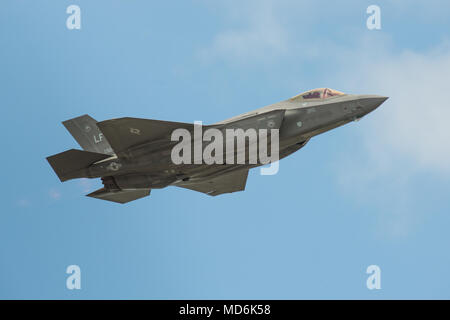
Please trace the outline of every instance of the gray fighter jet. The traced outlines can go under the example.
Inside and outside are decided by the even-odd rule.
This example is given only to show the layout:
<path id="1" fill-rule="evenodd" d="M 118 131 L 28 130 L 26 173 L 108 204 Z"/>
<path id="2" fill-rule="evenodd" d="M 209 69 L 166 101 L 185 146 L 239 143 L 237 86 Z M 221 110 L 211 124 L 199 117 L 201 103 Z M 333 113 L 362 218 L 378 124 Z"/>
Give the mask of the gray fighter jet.
<path id="1" fill-rule="evenodd" d="M 119 203 L 126 203 L 149 195 L 152 189 L 159 189 L 168 186 L 177 186 L 205 193 L 212 196 L 244 190 L 249 169 L 263 164 L 247 162 L 238 164 L 220 163 L 207 164 L 203 162 L 175 164 L 172 157 L 172 150 L 180 141 L 172 141 L 172 133 L 177 129 L 183 129 L 187 132 L 194 132 L 195 124 L 133 118 L 121 118 L 98 122 L 89 116 L 84 115 L 62 123 L 84 150 L 72 149 L 46 158 L 61 181 L 79 178 L 101 178 L 104 187 L 87 195 L 87 196 Z M 279 139 L 279 160 L 300 149 L 314 136 L 359 119 L 380 106 L 388 97 L 373 95 L 356 95 L 346 94 L 327 88 L 321 88 L 308 91 L 283 101 L 211 125 L 203 126 L 203 130 L 211 128 L 224 132 L 228 129 L 268 129 L 278 129 Z M 232 149 L 235 154 L 249 150 L 249 144 L 243 150 Z M 201 141 L 203 147 L 208 143 Z"/>

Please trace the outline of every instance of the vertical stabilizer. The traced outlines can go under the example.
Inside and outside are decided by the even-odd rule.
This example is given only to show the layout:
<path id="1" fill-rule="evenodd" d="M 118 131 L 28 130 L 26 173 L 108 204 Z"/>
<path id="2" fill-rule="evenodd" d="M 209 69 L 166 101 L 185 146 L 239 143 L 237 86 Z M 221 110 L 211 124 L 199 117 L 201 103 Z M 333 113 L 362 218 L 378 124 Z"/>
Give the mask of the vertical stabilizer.
<path id="1" fill-rule="evenodd" d="M 100 130 L 97 125 L 97 121 L 88 115 L 84 115 L 79 117 L 68 120 L 63 122 L 63 124 L 82 148 L 87 151 L 111 155 L 115 154 L 106 138 Z"/>

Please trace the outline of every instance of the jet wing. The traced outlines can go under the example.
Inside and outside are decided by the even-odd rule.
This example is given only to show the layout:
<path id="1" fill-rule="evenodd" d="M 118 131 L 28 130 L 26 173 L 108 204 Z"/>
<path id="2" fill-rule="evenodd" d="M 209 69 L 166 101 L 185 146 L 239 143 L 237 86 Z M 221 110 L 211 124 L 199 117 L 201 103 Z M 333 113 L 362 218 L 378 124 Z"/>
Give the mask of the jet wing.
<path id="1" fill-rule="evenodd" d="M 132 201 L 142 198 L 150 194 L 151 189 L 132 189 L 112 190 L 108 190 L 104 188 L 101 188 L 87 195 L 87 196 L 99 199 L 104 200 L 110 201 L 123 204 Z"/>
<path id="2" fill-rule="evenodd" d="M 184 182 L 176 186 L 200 192 L 205 193 L 211 196 L 214 196 L 226 193 L 230 193 L 245 190 L 245 188 L 249 170 L 247 169 L 224 174 L 197 182 Z"/>
<path id="3" fill-rule="evenodd" d="M 177 122 L 173 122 L 125 117 L 123 118 L 108 120 L 96 123 L 107 139 L 115 153 L 119 155 L 129 148 L 146 142 L 153 141 L 167 137 L 170 139 L 171 134 L 175 129 L 182 128 L 192 131 L 193 129 L 193 124 Z"/>
<path id="4" fill-rule="evenodd" d="M 185 129 L 191 132 L 194 130 L 194 124 L 188 123 L 175 122 L 134 118 L 127 117 L 103 121 L 96 124 L 108 141 L 115 153 L 119 156 L 124 153 L 127 149 L 144 143 L 168 138 L 168 143 L 170 140 L 170 136 L 175 129 Z M 260 129 L 279 129 L 284 117 L 284 110 L 275 110 L 251 116 L 231 122 L 218 124 L 207 126 L 203 126 L 203 129 L 213 127 L 222 130 L 236 128 L 240 128 L 245 130 L 249 128 Z"/>

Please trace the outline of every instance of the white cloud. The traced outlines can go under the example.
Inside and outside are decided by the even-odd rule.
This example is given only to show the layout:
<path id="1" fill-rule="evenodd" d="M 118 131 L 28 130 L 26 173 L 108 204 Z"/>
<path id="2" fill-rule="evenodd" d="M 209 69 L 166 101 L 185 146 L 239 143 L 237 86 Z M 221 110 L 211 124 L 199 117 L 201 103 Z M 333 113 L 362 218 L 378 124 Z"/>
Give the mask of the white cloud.
<path id="1" fill-rule="evenodd" d="M 426 170 L 450 173 L 450 148 L 446 147 L 450 138 L 450 131 L 447 126 L 447 122 L 450 117 L 450 108 L 448 102 L 450 63 L 450 46 L 442 44 L 434 50 L 426 52 L 394 51 L 395 44 L 389 34 L 384 32 L 365 32 L 354 35 L 360 39 L 344 44 L 332 38 L 316 39 L 304 30 L 317 27 L 317 21 L 313 21 L 325 8 L 328 16 L 333 13 L 337 17 L 345 18 L 345 12 L 341 12 L 339 6 L 328 7 L 309 1 L 247 1 L 238 6 L 229 2 L 216 3 L 228 24 L 234 26 L 216 34 L 210 46 L 203 49 L 202 56 L 206 59 L 221 60 L 247 67 L 255 63 L 266 68 L 272 63 L 278 64 L 280 60 L 300 70 L 284 76 L 292 83 L 297 83 L 296 78 L 306 76 L 299 73 L 307 60 L 318 65 L 325 61 L 329 68 L 323 76 L 323 83 L 339 84 L 337 89 L 344 90 L 349 87 L 351 93 L 372 93 L 391 96 L 389 100 L 372 117 L 376 117 L 376 121 L 370 121 L 370 130 L 365 129 L 367 150 L 376 156 L 379 166 L 382 162 L 387 166 L 387 151 L 390 159 L 393 154 L 407 157 L 411 163 Z M 420 7 L 420 3 L 413 2 L 409 5 L 403 1 L 399 1 L 396 5 L 386 4 L 387 9 L 397 13 L 402 8 L 411 12 Z M 361 17 L 365 18 L 365 10 L 361 10 Z M 307 47 L 303 46 L 301 42 L 307 42 Z M 355 1 L 355 6 L 360 4 Z"/>
<path id="2" fill-rule="evenodd" d="M 256 64 L 265 69 L 282 61 L 293 69 L 283 73 L 286 83 L 308 83 L 310 77 L 301 70 L 308 64 L 327 66 L 319 80 L 326 86 L 353 93 L 362 93 L 386 95 L 390 97 L 380 108 L 359 123 L 357 146 L 343 147 L 342 159 L 337 159 L 335 169 L 337 180 L 345 192 L 364 208 L 375 209 L 379 220 L 377 230 L 382 236 L 405 237 L 420 224 L 423 215 L 415 209 L 413 192 L 417 190 L 417 180 L 421 173 L 433 173 L 441 179 L 448 179 L 450 175 L 450 127 L 448 123 L 450 108 L 448 101 L 450 65 L 450 46 L 445 41 L 429 51 L 399 50 L 385 23 L 381 32 L 370 32 L 357 26 L 339 23 L 339 19 L 346 19 L 345 5 L 343 11 L 335 12 L 340 6 L 323 6 L 323 3 L 281 1 L 276 3 L 267 1 L 249 1 L 243 6 L 225 5 L 224 10 L 227 21 L 236 22 L 235 26 L 218 33 L 202 53 L 203 58 L 248 67 Z M 400 1 L 382 4 L 382 17 L 388 13 L 392 18 L 403 19 L 406 11 L 409 20 L 422 22 L 447 17 L 448 6 L 424 5 L 419 2 Z M 344 38 L 322 37 L 316 40 L 315 31 L 319 26 L 321 14 L 329 18 L 335 16 L 334 22 L 347 33 Z M 354 5 L 361 6 L 361 23 L 365 25 L 365 7 L 355 0 Z M 420 6 L 425 6 L 428 13 L 422 16 Z M 350 34 L 352 41 L 341 41 Z"/>
<path id="3" fill-rule="evenodd" d="M 200 50 L 199 55 L 205 61 L 213 61 L 217 60 L 227 62 L 231 64 L 243 64 L 251 62 L 266 62 L 284 55 L 288 52 L 289 42 L 289 37 L 287 31 L 282 25 L 283 20 L 279 14 L 279 3 L 266 0 L 241 2 L 237 7 L 235 2 L 230 2 L 215 3 L 224 14 L 226 19 L 232 27 L 230 27 L 216 34 L 213 39 L 211 44 Z"/>
<path id="4" fill-rule="evenodd" d="M 369 42 L 365 42 L 350 55 L 347 51 L 341 58 L 343 72 L 333 80 L 340 82 L 346 87 L 352 88 L 354 92 L 385 95 L 391 97 L 381 107 L 360 122 L 358 130 L 359 138 L 354 140 L 357 145 L 343 150 L 342 157 L 334 166 L 339 184 L 343 191 L 354 198 L 357 203 L 365 208 L 376 210 L 379 222 L 376 232 L 382 237 L 404 238 L 417 229 L 425 218 L 424 213 L 414 207 L 418 200 L 414 198 L 420 188 L 421 174 L 433 174 L 436 179 L 448 180 L 450 176 L 450 128 L 447 123 L 450 116 L 450 108 L 448 100 L 450 65 L 450 48 L 445 42 L 431 51 L 418 53 L 407 50 L 400 52 L 392 51 L 386 41 L 376 41 L 377 51 L 375 55 Z M 437 209 L 430 205 L 426 216 L 431 215 Z"/>
<path id="5" fill-rule="evenodd" d="M 450 174 L 450 129 L 447 122 L 450 117 L 450 104 L 447 96 L 450 91 L 449 75 L 450 71 L 450 47 L 444 44 L 434 50 L 426 53 L 420 53 L 405 51 L 397 54 L 386 51 L 378 57 L 371 55 L 369 59 L 364 49 L 358 51 L 359 57 L 354 57 L 352 65 L 348 65 L 345 78 L 353 79 L 355 91 L 386 95 L 391 98 L 373 114 L 368 129 L 364 131 L 364 143 L 371 156 L 376 158 L 376 162 L 384 168 L 397 165 L 387 163 L 387 153 L 390 158 L 406 160 L 418 170 L 433 171 L 439 173 Z"/>

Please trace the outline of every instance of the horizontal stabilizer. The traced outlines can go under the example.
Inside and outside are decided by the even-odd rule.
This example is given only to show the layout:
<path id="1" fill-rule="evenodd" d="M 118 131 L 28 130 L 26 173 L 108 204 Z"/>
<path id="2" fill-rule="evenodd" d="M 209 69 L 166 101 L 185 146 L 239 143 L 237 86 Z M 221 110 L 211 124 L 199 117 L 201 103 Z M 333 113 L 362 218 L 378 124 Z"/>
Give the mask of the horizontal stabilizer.
<path id="1" fill-rule="evenodd" d="M 191 131 L 193 130 L 193 124 L 185 123 L 133 118 L 126 117 L 123 118 L 108 120 L 96 123 L 97 125 L 105 136 L 116 154 L 120 156 L 120 154 L 128 149 L 128 148 L 142 144 L 146 142 L 153 141 L 167 137 L 169 143 L 172 132 L 176 129 L 182 128 Z"/>
<path id="2" fill-rule="evenodd" d="M 64 181 L 76 178 L 80 178 L 85 177 L 85 168 L 96 162 L 110 157 L 110 155 L 92 152 L 73 149 L 71 149 L 64 152 L 48 157 L 47 156 L 47 160 L 61 181 Z"/>
<path id="3" fill-rule="evenodd" d="M 151 189 L 130 189 L 114 190 L 110 190 L 103 188 L 95 191 L 87 195 L 87 196 L 99 199 L 104 200 L 110 201 L 123 204 L 141 198 L 148 196 L 150 193 Z"/>

